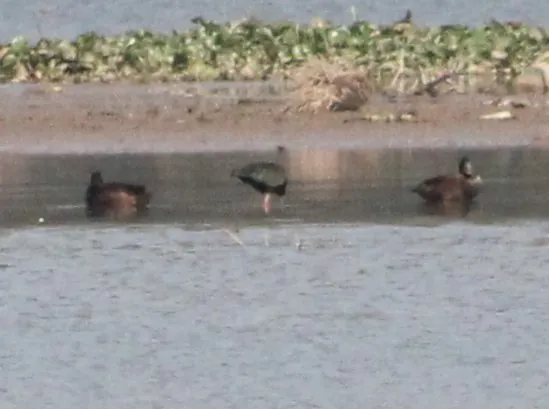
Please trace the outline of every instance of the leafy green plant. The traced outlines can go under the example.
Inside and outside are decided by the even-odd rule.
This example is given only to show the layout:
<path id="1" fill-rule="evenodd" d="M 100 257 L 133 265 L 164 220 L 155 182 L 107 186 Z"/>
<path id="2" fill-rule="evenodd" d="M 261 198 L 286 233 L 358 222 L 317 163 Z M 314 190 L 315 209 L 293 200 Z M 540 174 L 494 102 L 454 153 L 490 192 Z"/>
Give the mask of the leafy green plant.
<path id="1" fill-rule="evenodd" d="M 267 79 L 275 75 L 291 76 L 291 71 L 314 58 L 321 58 L 330 61 L 345 59 L 360 67 L 367 69 L 371 77 L 381 83 L 405 77 L 420 79 L 433 78 L 441 72 L 451 70 L 466 73 L 506 74 L 508 80 L 519 73 L 541 54 L 549 49 L 549 36 L 544 29 L 515 24 L 504 24 L 493 21 L 482 27 L 472 28 L 464 26 L 419 27 L 409 23 L 381 26 L 358 20 L 347 26 L 326 24 L 321 26 L 305 25 L 288 22 L 269 24 L 251 20 L 221 24 L 197 18 L 192 29 L 182 33 L 158 34 L 143 30 L 132 31 L 121 35 L 108 37 L 93 33 L 84 33 L 72 41 L 53 39 L 41 39 L 35 44 L 30 44 L 25 38 L 17 37 L 7 44 L 0 45 L 0 82 L 77 82 L 125 80 L 134 81 L 155 81 L 250 80 Z"/>

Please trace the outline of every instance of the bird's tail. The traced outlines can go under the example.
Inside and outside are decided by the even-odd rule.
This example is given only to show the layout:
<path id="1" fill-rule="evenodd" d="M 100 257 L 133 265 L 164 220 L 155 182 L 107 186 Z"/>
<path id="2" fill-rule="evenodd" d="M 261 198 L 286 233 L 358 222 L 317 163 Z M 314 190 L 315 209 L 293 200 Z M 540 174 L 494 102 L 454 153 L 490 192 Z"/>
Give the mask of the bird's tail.
<path id="1" fill-rule="evenodd" d="M 148 193 L 145 186 L 143 185 L 135 185 L 129 184 L 125 186 L 127 190 L 128 190 L 133 194 L 137 196 L 141 195 L 145 195 Z"/>
<path id="2" fill-rule="evenodd" d="M 419 183 L 410 188 L 410 191 L 414 193 L 419 193 L 425 190 L 426 188 L 426 187 L 425 183 Z"/>
<path id="3" fill-rule="evenodd" d="M 148 207 L 149 203 L 150 203 L 151 195 L 149 192 L 145 191 L 144 192 L 136 196 L 136 206 L 137 208 L 142 210 Z"/>

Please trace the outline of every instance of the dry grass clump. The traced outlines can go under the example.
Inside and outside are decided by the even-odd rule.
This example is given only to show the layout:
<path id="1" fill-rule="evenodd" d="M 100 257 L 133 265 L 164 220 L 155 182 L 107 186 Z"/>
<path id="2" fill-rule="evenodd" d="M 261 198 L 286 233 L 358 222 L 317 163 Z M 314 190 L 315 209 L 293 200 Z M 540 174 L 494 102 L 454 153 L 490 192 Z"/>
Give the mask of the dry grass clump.
<path id="1" fill-rule="evenodd" d="M 299 111 L 307 111 L 316 113 L 322 110 L 327 111 L 356 111 L 367 102 L 373 90 L 366 70 L 355 66 L 349 60 L 343 60 L 332 62 L 318 58 L 313 58 L 305 64 L 290 71 L 288 76 L 293 85 L 288 109 Z"/>

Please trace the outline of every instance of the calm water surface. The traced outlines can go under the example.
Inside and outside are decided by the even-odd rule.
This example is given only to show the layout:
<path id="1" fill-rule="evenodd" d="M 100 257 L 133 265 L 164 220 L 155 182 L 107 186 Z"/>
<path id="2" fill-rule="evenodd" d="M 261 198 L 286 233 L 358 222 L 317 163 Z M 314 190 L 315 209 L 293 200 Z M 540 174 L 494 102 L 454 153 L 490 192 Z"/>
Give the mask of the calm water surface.
<path id="1" fill-rule="evenodd" d="M 472 222 L 493 223 L 509 219 L 536 219 L 549 217 L 549 152 L 541 150 L 515 148 L 511 149 L 442 150 L 416 149 L 339 150 L 321 149 L 289 150 L 283 161 L 288 170 L 291 180 L 284 203 L 273 199 L 274 210 L 271 217 L 265 218 L 261 209 L 261 197 L 249 187 L 229 177 L 231 169 L 254 160 L 276 160 L 273 152 L 243 152 L 170 154 L 78 155 L 29 155 L 0 153 L 0 225 L 33 225 L 42 216 L 48 225 L 85 223 L 83 199 L 91 170 L 102 169 L 105 180 L 121 180 L 146 184 L 153 194 L 150 216 L 145 222 L 229 225 L 236 226 L 252 223 L 305 222 L 375 222 L 438 223 L 441 219 L 429 217 L 409 189 L 422 179 L 440 173 L 456 173 L 459 155 L 467 153 L 485 181 L 481 198 L 467 218 Z"/>
<path id="2" fill-rule="evenodd" d="M 548 408 L 549 345 L 546 340 L 549 312 L 547 267 L 549 263 L 548 153 L 517 149 L 512 151 L 466 151 L 487 183 L 477 207 L 466 218 L 425 215 L 407 188 L 419 179 L 443 171 L 453 172 L 460 151 L 290 151 L 285 161 L 293 180 L 285 206 L 266 219 L 261 213 L 259 196 L 227 177 L 231 167 L 252 159 L 273 157 L 270 153 L 248 153 L 185 155 L 37 156 L 1 155 L 0 206 L 3 226 L 0 230 L 0 395 L 3 408 L 22 408 L 260 408 L 428 408 Z M 88 173 L 93 167 L 102 169 L 106 178 L 145 182 L 154 189 L 154 206 L 148 219 L 132 224 L 90 223 L 83 218 L 82 200 Z M 47 221 L 37 226 L 38 216 Z"/>

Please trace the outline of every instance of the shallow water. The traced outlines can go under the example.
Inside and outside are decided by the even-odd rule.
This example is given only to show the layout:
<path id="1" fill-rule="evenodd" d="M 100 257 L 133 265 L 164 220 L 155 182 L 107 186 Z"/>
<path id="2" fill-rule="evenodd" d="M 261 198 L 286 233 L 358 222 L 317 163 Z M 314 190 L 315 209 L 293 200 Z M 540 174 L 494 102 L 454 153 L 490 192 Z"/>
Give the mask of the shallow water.
<path id="1" fill-rule="evenodd" d="M 231 169 L 254 160 L 276 160 L 274 152 L 242 152 L 159 154 L 78 155 L 46 155 L 0 154 L 0 224 L 9 225 L 34 224 L 43 217 L 48 225 L 85 223 L 83 199 L 90 172 L 95 169 L 102 169 L 105 180 L 120 180 L 147 184 L 153 195 L 150 214 L 144 222 L 230 225 L 234 227 L 251 223 L 306 222 L 374 222 L 439 223 L 439 219 L 428 214 L 410 188 L 422 179 L 440 173 L 455 173 L 459 156 L 467 153 L 485 182 L 482 193 L 467 219 L 474 222 L 492 223 L 507 219 L 543 219 L 548 217 L 547 194 L 549 190 L 549 151 L 520 148 L 495 150 L 483 149 L 460 150 L 390 149 L 365 150 L 290 149 L 283 160 L 291 180 L 283 203 L 274 197 L 272 215 L 266 219 L 261 209 L 261 197 L 249 187 L 229 177 Z"/>
<path id="2" fill-rule="evenodd" d="M 191 18 L 200 16 L 222 22 L 252 16 L 271 21 L 285 20 L 308 22 L 315 17 L 321 17 L 340 23 L 353 22 L 352 6 L 358 18 L 378 23 L 390 23 L 404 16 L 406 8 L 411 8 L 415 20 L 422 24 L 481 24 L 492 18 L 503 20 L 519 20 L 524 22 L 543 25 L 549 17 L 549 3 L 541 0 L 524 0 L 519 2 L 511 0 L 476 2 L 472 0 L 453 1 L 425 0 L 410 2 L 401 1 L 379 2 L 358 2 L 351 0 L 326 1 L 322 0 L 307 0 L 296 7 L 289 0 L 252 2 L 248 0 L 234 0 L 230 2 L 196 1 L 177 2 L 168 0 L 155 0 L 144 2 L 116 0 L 107 3 L 99 2 L 59 0 L 46 2 L 41 0 L 34 0 L 23 3 L 10 0 L 1 0 L 0 6 L 3 11 L 0 15 L 0 39 L 4 41 L 18 35 L 36 38 L 40 36 L 72 38 L 86 31 L 95 31 L 106 35 L 119 33 L 129 29 L 151 29 L 157 31 L 182 30 L 189 27 Z"/>
<path id="3" fill-rule="evenodd" d="M 5 407 L 132 409 L 137 407 L 256 408 L 395 408 L 543 408 L 547 406 L 547 369 L 549 365 L 547 279 L 549 228 L 546 200 L 548 152 L 515 149 L 495 151 L 437 151 L 415 150 L 344 151 L 290 151 L 284 161 L 293 180 L 283 210 L 275 205 L 272 217 L 262 216 L 258 194 L 228 177 L 231 167 L 256 159 L 273 158 L 271 152 L 176 155 L 44 156 L 0 155 L 0 319 L 3 327 L 0 339 L 1 397 Z M 425 214 L 407 188 L 420 179 L 441 172 L 454 172 L 456 158 L 466 152 L 487 183 L 477 206 L 467 217 L 439 217 Z M 82 198 L 89 170 L 102 168 L 105 178 L 146 182 L 155 194 L 150 217 L 132 224 L 90 223 L 83 216 Z M 37 226 L 38 216 L 47 221 Z"/>

